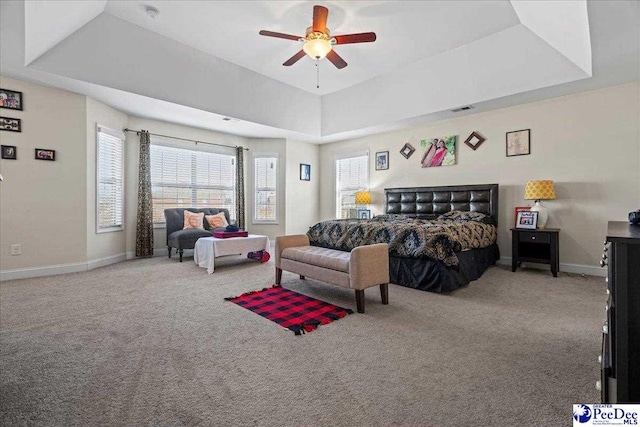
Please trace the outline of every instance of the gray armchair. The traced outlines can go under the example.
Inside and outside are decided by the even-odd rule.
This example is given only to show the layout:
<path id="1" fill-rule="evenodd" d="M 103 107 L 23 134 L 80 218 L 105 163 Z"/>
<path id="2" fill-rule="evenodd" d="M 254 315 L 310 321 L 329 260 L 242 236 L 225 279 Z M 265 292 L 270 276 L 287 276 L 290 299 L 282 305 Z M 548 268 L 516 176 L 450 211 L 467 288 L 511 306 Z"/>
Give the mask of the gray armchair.
<path id="1" fill-rule="evenodd" d="M 227 222 L 231 224 L 229 211 L 225 208 L 173 208 L 164 210 L 164 214 L 166 221 L 166 236 L 168 251 L 168 257 L 171 258 L 172 248 L 176 248 L 179 254 L 180 262 L 182 262 L 183 252 L 184 249 L 193 249 L 197 240 L 202 237 L 212 237 L 212 233 L 219 230 L 223 230 L 226 228 L 218 228 L 214 229 L 210 228 L 208 222 L 204 220 L 204 230 L 198 229 L 183 229 L 184 223 L 184 210 L 197 213 L 203 212 L 207 215 L 214 215 L 223 211 Z"/>

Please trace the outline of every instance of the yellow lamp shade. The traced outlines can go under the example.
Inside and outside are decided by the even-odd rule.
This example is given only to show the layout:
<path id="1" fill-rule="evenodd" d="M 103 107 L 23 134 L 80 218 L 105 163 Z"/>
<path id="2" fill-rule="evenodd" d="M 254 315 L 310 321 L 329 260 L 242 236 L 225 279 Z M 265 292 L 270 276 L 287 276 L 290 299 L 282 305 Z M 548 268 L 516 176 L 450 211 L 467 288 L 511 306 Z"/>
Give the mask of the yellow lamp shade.
<path id="1" fill-rule="evenodd" d="M 355 203 L 360 205 L 369 204 L 371 203 L 371 194 L 367 191 L 357 191 L 355 195 Z"/>
<path id="2" fill-rule="evenodd" d="M 526 184 L 525 191 L 524 199 L 529 200 L 552 200 L 556 199 L 556 195 L 552 180 L 538 180 L 534 181 L 530 181 Z"/>

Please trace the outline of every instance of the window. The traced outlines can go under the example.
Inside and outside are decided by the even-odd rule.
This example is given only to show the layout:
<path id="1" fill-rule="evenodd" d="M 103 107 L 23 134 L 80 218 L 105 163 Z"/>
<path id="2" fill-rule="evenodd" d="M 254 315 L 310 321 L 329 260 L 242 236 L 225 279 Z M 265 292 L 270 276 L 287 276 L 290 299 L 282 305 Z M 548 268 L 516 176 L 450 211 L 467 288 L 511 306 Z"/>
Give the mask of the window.
<path id="1" fill-rule="evenodd" d="M 96 232 L 118 231 L 123 229 L 124 205 L 124 136 L 119 132 L 108 129 L 98 125 L 97 130 L 96 163 L 97 167 L 96 174 L 96 183 L 97 187 L 96 198 Z"/>
<path id="2" fill-rule="evenodd" d="M 363 190 L 368 190 L 368 153 L 363 153 L 344 158 L 336 159 L 336 218 L 356 218 L 356 213 L 357 207 L 355 203 L 355 192 Z"/>
<path id="3" fill-rule="evenodd" d="M 164 210 L 170 208 L 208 207 L 225 208 L 229 209 L 232 219 L 235 215 L 236 197 L 236 175 L 235 154 L 224 154 L 159 145 L 152 140 L 150 153 L 151 157 L 151 176 L 153 207 L 153 224 L 165 224 Z"/>
<path id="4" fill-rule="evenodd" d="M 254 157 L 254 186 L 255 190 L 254 199 L 254 222 L 269 222 L 274 223 L 278 221 L 277 197 L 277 166 L 278 160 L 277 156 L 264 155 Z"/>

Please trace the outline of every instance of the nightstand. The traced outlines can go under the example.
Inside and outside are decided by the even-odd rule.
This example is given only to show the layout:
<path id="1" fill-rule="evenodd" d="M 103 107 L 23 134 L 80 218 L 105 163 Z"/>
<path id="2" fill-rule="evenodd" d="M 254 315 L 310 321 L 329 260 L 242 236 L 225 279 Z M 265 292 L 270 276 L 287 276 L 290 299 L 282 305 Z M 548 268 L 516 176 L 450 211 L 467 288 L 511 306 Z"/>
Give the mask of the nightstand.
<path id="1" fill-rule="evenodd" d="M 549 228 L 532 230 L 512 228 L 512 270 L 514 273 L 521 262 L 532 262 L 537 263 L 550 264 L 552 274 L 555 278 L 559 269 L 559 235 L 560 229 Z"/>

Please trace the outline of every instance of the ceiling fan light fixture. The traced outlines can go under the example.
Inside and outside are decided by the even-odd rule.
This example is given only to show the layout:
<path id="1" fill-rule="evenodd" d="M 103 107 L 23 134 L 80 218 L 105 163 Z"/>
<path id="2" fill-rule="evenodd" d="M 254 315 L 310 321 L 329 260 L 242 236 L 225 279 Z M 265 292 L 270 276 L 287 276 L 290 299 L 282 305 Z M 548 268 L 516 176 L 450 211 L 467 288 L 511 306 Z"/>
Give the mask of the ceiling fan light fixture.
<path id="1" fill-rule="evenodd" d="M 325 39 L 317 38 L 319 39 L 314 39 L 308 40 L 304 43 L 303 50 L 307 55 L 313 59 L 320 59 L 325 58 L 328 53 L 332 50 L 332 45 L 330 41 Z"/>

